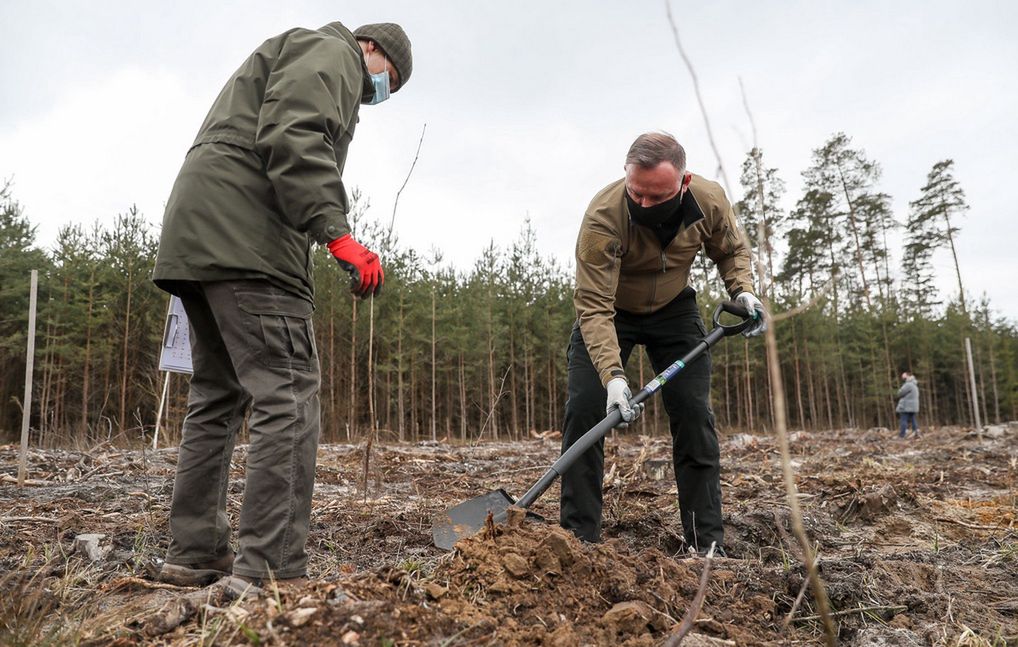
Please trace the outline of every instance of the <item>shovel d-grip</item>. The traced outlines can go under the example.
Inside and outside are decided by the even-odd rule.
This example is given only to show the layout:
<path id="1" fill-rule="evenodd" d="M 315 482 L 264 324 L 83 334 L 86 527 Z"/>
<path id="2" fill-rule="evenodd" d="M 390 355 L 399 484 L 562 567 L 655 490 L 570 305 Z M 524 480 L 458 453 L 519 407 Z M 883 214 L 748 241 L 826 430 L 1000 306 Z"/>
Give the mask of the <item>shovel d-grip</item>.
<path id="1" fill-rule="evenodd" d="M 578 458 L 606 435 L 613 428 L 622 422 L 621 412 L 616 408 L 568 448 L 551 467 L 519 500 L 515 500 L 503 489 L 498 489 L 453 506 L 433 519 L 432 532 L 435 546 L 450 551 L 459 539 L 472 535 L 482 528 L 490 512 L 495 522 L 504 521 L 509 507 L 514 505 L 527 510 Z M 758 315 L 733 302 L 721 302 L 712 315 L 713 329 L 689 352 L 652 379 L 629 400 L 630 406 L 641 403 L 649 398 L 684 368 L 723 338 L 741 333 L 755 323 Z M 723 312 L 739 317 L 742 321 L 729 325 L 721 324 L 720 317 Z M 528 516 L 540 518 L 532 512 Z"/>

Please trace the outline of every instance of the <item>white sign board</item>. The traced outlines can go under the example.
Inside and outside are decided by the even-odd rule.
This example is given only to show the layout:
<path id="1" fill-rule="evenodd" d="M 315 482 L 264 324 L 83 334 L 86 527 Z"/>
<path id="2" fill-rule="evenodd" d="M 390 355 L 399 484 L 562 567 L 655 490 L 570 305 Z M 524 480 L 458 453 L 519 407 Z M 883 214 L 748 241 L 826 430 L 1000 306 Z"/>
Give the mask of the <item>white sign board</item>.
<path id="1" fill-rule="evenodd" d="M 187 316 L 180 299 L 175 296 L 171 296 L 164 332 L 159 364 L 159 370 L 170 372 L 193 374 L 193 369 L 189 336 L 189 326 Z"/>

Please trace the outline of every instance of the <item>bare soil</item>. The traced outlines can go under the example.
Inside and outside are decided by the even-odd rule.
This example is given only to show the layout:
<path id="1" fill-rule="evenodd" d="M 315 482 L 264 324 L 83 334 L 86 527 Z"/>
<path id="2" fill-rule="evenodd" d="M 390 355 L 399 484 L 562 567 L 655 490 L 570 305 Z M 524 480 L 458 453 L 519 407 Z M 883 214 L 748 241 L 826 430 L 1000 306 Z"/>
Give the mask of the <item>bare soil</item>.
<path id="1" fill-rule="evenodd" d="M 522 442 L 459 446 L 440 443 L 374 444 L 364 489 L 365 446 L 321 446 L 310 538 L 310 584 L 232 602 L 220 588 L 188 589 L 156 583 L 151 576 L 168 543 L 167 522 L 176 450 L 142 451 L 103 446 L 87 452 L 31 450 L 28 486 L 16 487 L 17 447 L 0 446 L 0 644 L 167 645 L 229 644 L 388 645 L 658 645 L 668 640 L 689 610 L 707 562 L 682 545 L 668 440 L 630 433 L 608 440 L 603 544 L 583 544 L 553 524 L 528 520 L 490 527 L 445 554 L 432 546 L 429 522 L 436 511 L 500 486 L 519 497 L 557 457 L 559 439 L 552 434 Z M 820 571 L 834 610 L 842 645 L 1018 645 L 1018 423 L 979 437 L 966 429 L 944 428 L 904 441 L 885 429 L 794 433 L 790 441 L 806 530 L 820 553 Z M 821 644 L 824 634 L 809 590 L 796 602 L 805 581 L 804 559 L 791 531 L 776 442 L 767 435 L 732 434 L 721 439 L 727 556 L 712 559 L 705 600 L 684 645 Z M 236 451 L 228 506 L 235 526 L 243 490 L 244 447 Z M 557 487 L 552 487 L 533 509 L 550 521 L 557 519 Z M 101 533 L 90 554 L 76 536 Z"/>

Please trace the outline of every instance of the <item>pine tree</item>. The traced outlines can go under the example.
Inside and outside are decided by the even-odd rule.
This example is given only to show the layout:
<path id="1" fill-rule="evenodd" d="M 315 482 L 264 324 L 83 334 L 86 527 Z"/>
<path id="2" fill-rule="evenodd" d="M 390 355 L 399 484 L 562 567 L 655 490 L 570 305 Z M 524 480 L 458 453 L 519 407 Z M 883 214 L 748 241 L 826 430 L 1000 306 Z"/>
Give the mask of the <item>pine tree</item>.
<path id="1" fill-rule="evenodd" d="M 866 193 L 859 196 L 854 204 L 862 225 L 861 243 L 864 263 L 867 267 L 872 267 L 876 277 L 876 282 L 881 305 L 886 307 L 893 294 L 893 278 L 890 270 L 891 256 L 888 244 L 888 234 L 899 227 L 893 215 L 891 204 L 891 196 L 885 193 Z"/>
<path id="2" fill-rule="evenodd" d="M 880 175 L 880 166 L 867 158 L 862 150 L 851 148 L 851 139 L 839 131 L 820 148 L 814 150 L 811 165 L 803 174 L 807 193 L 815 191 L 830 195 L 829 213 L 833 220 L 831 225 L 848 234 L 844 238 L 845 248 L 837 250 L 839 254 L 846 253 L 854 262 L 854 271 L 844 271 L 846 283 L 861 293 L 868 308 L 872 308 L 870 281 L 866 266 L 863 242 L 869 235 L 867 223 L 859 212 L 858 202 L 864 195 L 871 193 Z"/>
<path id="3" fill-rule="evenodd" d="M 785 191 L 785 184 L 777 175 L 777 168 L 766 168 L 763 159 L 763 151 L 755 146 L 749 153 L 743 163 L 740 181 L 744 191 L 744 197 L 736 204 L 739 217 L 754 251 L 761 252 L 757 248 L 760 243 L 759 226 L 763 224 L 763 238 L 766 248 L 761 251 L 766 257 L 767 278 L 761 277 L 762 287 L 766 288 L 766 284 L 773 280 L 775 269 L 773 241 L 783 234 L 786 216 L 779 205 Z"/>
<path id="4" fill-rule="evenodd" d="M 14 430 L 20 427 L 20 400 L 23 393 L 26 353 L 31 270 L 38 270 L 40 275 L 39 295 L 46 294 L 49 262 L 44 252 L 35 246 L 36 227 L 31 225 L 20 204 L 14 199 L 11 182 L 6 180 L 0 188 L 0 364 L 0 432 L 8 432 L 13 439 Z M 45 320 L 41 315 L 46 300 L 40 299 L 39 320 Z M 37 340 L 37 350 L 45 347 L 45 339 Z"/>
<path id="5" fill-rule="evenodd" d="M 951 251 L 958 283 L 959 301 L 962 311 L 967 313 L 967 306 L 957 253 L 954 240 L 960 230 L 957 226 L 957 221 L 968 209 L 963 189 L 953 175 L 953 160 L 947 159 L 935 163 L 928 175 L 926 183 L 922 188 L 920 197 L 910 203 L 913 218 L 916 222 L 916 227 L 929 232 L 936 232 L 936 236 L 928 236 L 927 240 L 941 244 L 946 243 Z"/>
<path id="6" fill-rule="evenodd" d="M 837 252 L 842 240 L 842 232 L 835 224 L 837 215 L 834 209 L 833 196 L 829 193 L 814 189 L 806 192 L 791 213 L 791 227 L 788 234 L 788 250 L 778 279 L 787 286 L 793 286 L 798 299 L 814 295 L 815 291 L 828 285 L 834 304 L 838 305 L 840 265 Z"/>
<path id="7" fill-rule="evenodd" d="M 144 401 L 146 410 L 153 410 L 158 389 L 154 383 L 156 356 L 150 350 L 158 347 L 162 327 L 145 314 L 165 308 L 165 298 L 149 279 L 155 258 L 156 242 L 142 214 L 133 205 L 127 213 L 118 215 L 113 228 L 104 232 L 102 243 L 107 270 L 104 274 L 106 295 L 105 304 L 114 313 L 111 332 L 116 332 L 117 357 L 111 371 L 117 378 L 117 424 L 121 432 L 125 432 Z"/>
<path id="8" fill-rule="evenodd" d="M 910 204 L 909 216 L 905 227 L 906 235 L 902 259 L 902 301 L 909 319 L 927 319 L 932 316 L 934 308 L 940 304 L 935 284 L 935 276 L 932 264 L 932 258 L 935 250 L 940 246 L 942 238 L 936 219 L 923 211 L 915 201 Z"/>

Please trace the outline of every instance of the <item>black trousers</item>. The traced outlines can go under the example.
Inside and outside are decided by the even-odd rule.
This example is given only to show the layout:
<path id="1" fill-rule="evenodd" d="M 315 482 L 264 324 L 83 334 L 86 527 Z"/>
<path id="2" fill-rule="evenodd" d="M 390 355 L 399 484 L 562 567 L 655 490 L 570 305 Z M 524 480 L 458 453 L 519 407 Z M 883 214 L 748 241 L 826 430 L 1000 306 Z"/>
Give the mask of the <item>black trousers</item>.
<path id="1" fill-rule="evenodd" d="M 711 364 L 709 350 L 685 368 L 662 388 L 663 403 L 669 420 L 681 519 L 686 543 L 698 550 L 707 549 L 712 542 L 723 543 L 720 486 L 720 455 L 714 415 L 709 403 Z M 694 298 L 682 296 L 655 313 L 646 316 L 617 311 L 614 322 L 624 366 L 636 344 L 646 346 L 654 371 L 659 373 L 690 350 L 707 334 Z M 604 440 L 587 451 L 562 477 L 560 516 L 561 525 L 586 541 L 600 541 L 603 499 Z M 577 324 L 573 329 L 568 350 L 568 387 L 562 448 L 563 452 L 605 416 L 606 391 L 590 358 Z M 633 385 L 634 392 L 642 385 Z"/>

